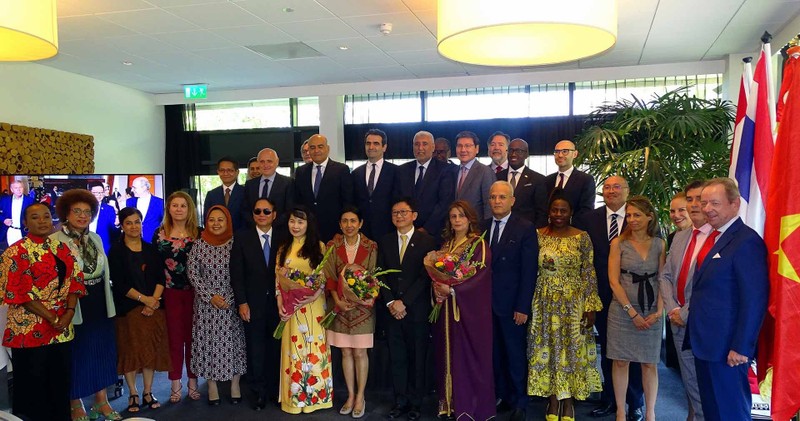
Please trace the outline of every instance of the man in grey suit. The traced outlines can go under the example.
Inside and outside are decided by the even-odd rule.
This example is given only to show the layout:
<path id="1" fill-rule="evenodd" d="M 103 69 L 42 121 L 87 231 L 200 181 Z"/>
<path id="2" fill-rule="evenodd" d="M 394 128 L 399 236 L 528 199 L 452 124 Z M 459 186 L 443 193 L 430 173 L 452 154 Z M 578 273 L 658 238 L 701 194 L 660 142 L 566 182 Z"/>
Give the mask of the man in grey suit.
<path id="1" fill-rule="evenodd" d="M 478 216 L 478 220 L 482 221 L 492 215 L 489 201 L 489 190 L 496 179 L 495 175 L 489 167 L 479 162 L 476 158 L 479 151 L 479 139 L 475 133 L 468 131 L 462 131 L 456 137 L 456 153 L 460 163 L 456 179 L 456 200 L 465 200 L 473 207 Z"/>
<path id="2" fill-rule="evenodd" d="M 688 320 L 693 277 L 698 253 L 713 227 L 707 223 L 705 214 L 701 211 L 700 196 L 704 185 L 703 181 L 694 181 L 684 188 L 690 218 L 694 228 L 676 232 L 670 247 L 668 257 L 660 277 L 659 288 L 670 321 L 682 378 L 689 402 L 689 414 L 687 418 L 697 421 L 704 420 L 693 355 L 690 349 L 682 350 L 686 329 L 686 321 Z"/>

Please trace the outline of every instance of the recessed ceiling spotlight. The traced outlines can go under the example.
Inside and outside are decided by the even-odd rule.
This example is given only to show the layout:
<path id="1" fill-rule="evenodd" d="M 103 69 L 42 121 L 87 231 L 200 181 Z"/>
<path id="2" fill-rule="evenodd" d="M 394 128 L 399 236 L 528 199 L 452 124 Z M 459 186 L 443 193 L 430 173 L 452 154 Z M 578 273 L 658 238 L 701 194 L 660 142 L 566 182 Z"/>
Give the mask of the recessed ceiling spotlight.
<path id="1" fill-rule="evenodd" d="M 132 66 L 134 63 L 130 61 L 123 61 L 122 64 L 126 66 Z"/>
<path id="2" fill-rule="evenodd" d="M 350 48 L 348 47 L 343 45 L 338 47 L 339 49 L 345 51 L 343 50 L 347 50 Z"/>
<path id="3" fill-rule="evenodd" d="M 296 10 L 290 7 L 285 7 L 281 10 L 286 13 L 291 13 L 295 11 Z"/>

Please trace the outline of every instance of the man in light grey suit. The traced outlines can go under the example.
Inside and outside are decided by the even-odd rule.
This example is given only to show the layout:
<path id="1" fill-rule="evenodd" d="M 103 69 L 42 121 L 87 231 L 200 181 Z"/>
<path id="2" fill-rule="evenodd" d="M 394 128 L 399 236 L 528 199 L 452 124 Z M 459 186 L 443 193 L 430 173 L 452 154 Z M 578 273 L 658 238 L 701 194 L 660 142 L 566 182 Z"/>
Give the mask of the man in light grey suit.
<path id="1" fill-rule="evenodd" d="M 672 332 L 680 367 L 682 380 L 689 400 L 689 412 L 687 420 L 704 421 L 695 368 L 694 357 L 690 349 L 682 350 L 689 312 L 692 287 L 691 282 L 694 273 L 697 255 L 706 239 L 713 228 L 707 223 L 705 215 L 701 210 L 700 197 L 704 185 L 703 181 L 694 181 L 684 188 L 690 218 L 692 222 L 693 228 L 677 232 L 674 236 L 664 268 L 660 276 L 660 292 L 671 323 Z"/>
<path id="2" fill-rule="evenodd" d="M 456 177 L 456 200 L 465 200 L 473 207 L 478 216 L 478 220 L 482 221 L 492 215 L 491 208 L 489 202 L 489 191 L 496 178 L 494 172 L 487 166 L 477 161 L 476 157 L 479 151 L 479 139 L 475 133 L 468 131 L 462 131 L 456 137 L 456 153 L 460 163 Z"/>

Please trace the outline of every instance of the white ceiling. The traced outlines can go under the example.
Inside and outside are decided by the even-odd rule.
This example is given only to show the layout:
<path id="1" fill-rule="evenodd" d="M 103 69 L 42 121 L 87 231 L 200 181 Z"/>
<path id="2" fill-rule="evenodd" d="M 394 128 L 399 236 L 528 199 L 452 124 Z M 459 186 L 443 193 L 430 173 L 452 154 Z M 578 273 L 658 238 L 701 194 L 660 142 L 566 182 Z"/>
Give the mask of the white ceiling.
<path id="1" fill-rule="evenodd" d="M 38 63 L 152 93 L 180 93 L 182 84 L 207 83 L 210 90 L 221 90 L 438 77 L 514 73 L 531 69 L 509 68 L 500 69 L 458 64 L 440 57 L 436 51 L 436 0 L 58 0 L 60 50 L 58 56 Z M 619 0 L 619 28 L 617 45 L 606 54 L 566 66 L 570 68 L 587 68 L 711 60 L 717 60 L 729 54 L 756 51 L 760 45 L 759 38 L 763 31 L 778 32 L 800 12 L 800 0 Z M 273 61 L 244 47 L 252 45 L 277 44 L 301 41 L 321 53 L 322 57 Z M 386 37 L 379 32 L 379 25 L 385 22 L 393 23 L 393 32 Z"/>

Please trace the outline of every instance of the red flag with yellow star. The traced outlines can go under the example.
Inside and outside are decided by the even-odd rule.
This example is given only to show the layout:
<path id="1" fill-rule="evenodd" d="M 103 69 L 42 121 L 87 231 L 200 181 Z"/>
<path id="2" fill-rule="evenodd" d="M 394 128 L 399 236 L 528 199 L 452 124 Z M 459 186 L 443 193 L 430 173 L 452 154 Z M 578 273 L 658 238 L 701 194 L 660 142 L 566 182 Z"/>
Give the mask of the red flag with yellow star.
<path id="1" fill-rule="evenodd" d="M 772 381 L 771 406 L 772 418 L 776 421 L 787 421 L 800 411 L 800 347 L 797 343 L 797 336 L 800 331 L 800 228 L 800 195 L 797 190 L 800 185 L 800 87 L 800 70 L 791 73 L 791 80 L 784 80 L 784 84 L 789 83 L 792 88 L 788 92 L 782 119 L 776 141 L 766 203 L 765 240 L 769 255 L 770 287 L 769 313 L 760 340 L 758 363 L 761 368 L 763 359 L 771 359 Z M 770 315 L 774 322 L 774 341 L 767 337 L 770 329 Z M 762 356 L 762 351 L 766 346 L 768 352 Z"/>

